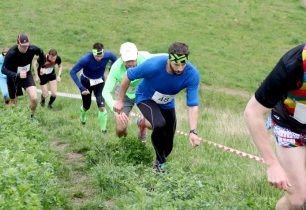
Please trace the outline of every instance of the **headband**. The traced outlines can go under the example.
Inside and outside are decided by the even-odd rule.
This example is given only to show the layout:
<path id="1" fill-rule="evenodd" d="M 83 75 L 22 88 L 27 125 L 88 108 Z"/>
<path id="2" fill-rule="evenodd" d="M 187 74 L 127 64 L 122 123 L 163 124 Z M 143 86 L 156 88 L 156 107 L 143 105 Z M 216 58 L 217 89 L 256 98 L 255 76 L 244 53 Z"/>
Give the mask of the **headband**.
<path id="1" fill-rule="evenodd" d="M 102 49 L 96 50 L 98 49 L 92 49 L 92 52 L 94 56 L 102 55 L 104 52 L 104 50 Z"/>
<path id="2" fill-rule="evenodd" d="M 169 54 L 169 59 L 170 61 L 174 61 L 176 63 L 182 63 L 184 64 L 188 62 L 188 55 L 182 54 L 184 55 L 173 54 Z"/>

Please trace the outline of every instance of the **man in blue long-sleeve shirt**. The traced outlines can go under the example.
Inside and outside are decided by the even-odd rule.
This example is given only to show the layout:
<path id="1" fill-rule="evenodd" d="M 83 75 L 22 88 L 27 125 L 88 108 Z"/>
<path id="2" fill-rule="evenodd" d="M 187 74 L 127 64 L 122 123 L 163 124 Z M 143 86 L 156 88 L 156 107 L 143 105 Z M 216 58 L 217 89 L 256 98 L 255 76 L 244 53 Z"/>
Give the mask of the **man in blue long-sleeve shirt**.
<path id="1" fill-rule="evenodd" d="M 80 120 L 83 125 L 85 125 L 87 117 L 86 115 L 91 105 L 91 95 L 93 91 L 94 93 L 99 111 L 98 115 L 99 125 L 102 132 L 104 134 L 106 133 L 107 115 L 104 98 L 102 96 L 102 91 L 104 86 L 105 76 L 104 77 L 106 67 L 109 61 L 111 65 L 115 62 L 117 58 L 112 52 L 108 51 L 104 51 L 104 47 L 102 43 L 97 42 L 93 46 L 92 52 L 89 52 L 82 57 L 73 67 L 70 72 L 72 78 L 80 90 L 83 103 L 81 107 Z M 82 68 L 83 71 L 79 80 L 77 74 Z"/>

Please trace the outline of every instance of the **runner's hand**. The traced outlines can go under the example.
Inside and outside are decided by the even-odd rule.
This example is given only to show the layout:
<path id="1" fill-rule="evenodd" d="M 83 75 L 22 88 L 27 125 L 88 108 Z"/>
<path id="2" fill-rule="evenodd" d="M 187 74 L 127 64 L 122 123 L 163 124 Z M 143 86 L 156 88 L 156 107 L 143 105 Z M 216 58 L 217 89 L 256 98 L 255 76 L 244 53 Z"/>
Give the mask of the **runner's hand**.
<path id="1" fill-rule="evenodd" d="M 201 139 L 198 137 L 199 136 L 193 133 L 189 133 L 189 141 L 192 146 L 195 147 L 199 146 L 201 143 Z"/>
<path id="2" fill-rule="evenodd" d="M 114 112 L 121 113 L 123 108 L 123 102 L 119 100 L 115 101 L 113 108 Z"/>
<path id="3" fill-rule="evenodd" d="M 60 82 L 61 81 L 61 77 L 59 76 L 57 76 L 57 82 Z"/>
<path id="4" fill-rule="evenodd" d="M 89 92 L 88 89 L 85 90 L 80 93 L 83 95 L 87 95 L 91 93 Z"/>
<path id="5" fill-rule="evenodd" d="M 279 163 L 275 163 L 268 166 L 267 171 L 268 181 L 270 184 L 271 185 L 279 189 L 287 191 L 291 185 L 285 172 Z"/>
<path id="6" fill-rule="evenodd" d="M 25 70 L 21 70 L 19 75 L 20 75 L 21 80 L 22 79 L 25 79 L 27 76 L 27 72 Z"/>
<path id="7" fill-rule="evenodd" d="M 35 79 L 36 83 L 37 82 L 41 80 L 39 78 L 36 74 Z"/>
<path id="8" fill-rule="evenodd" d="M 39 74 L 40 72 L 40 76 L 41 75 L 45 74 L 45 69 L 43 68 L 41 68 Z"/>
<path id="9" fill-rule="evenodd" d="M 128 122 L 129 118 L 128 117 L 124 112 L 120 113 L 115 112 L 116 120 L 121 126 L 122 124 L 122 127 L 126 127 L 128 126 Z"/>

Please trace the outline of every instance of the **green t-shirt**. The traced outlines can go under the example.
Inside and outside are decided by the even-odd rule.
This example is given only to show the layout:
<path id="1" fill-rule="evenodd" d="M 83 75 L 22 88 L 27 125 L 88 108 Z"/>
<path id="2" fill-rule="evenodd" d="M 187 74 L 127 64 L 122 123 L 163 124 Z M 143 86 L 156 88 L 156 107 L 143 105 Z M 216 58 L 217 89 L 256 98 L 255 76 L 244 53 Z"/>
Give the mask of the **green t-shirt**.
<path id="1" fill-rule="evenodd" d="M 127 70 L 123 61 L 121 57 L 116 60 L 116 61 L 112 66 L 110 70 L 110 72 L 105 83 L 102 94 L 107 104 L 111 110 L 113 110 L 114 102 L 112 95 L 113 90 L 116 85 L 120 85 L 121 82 L 123 77 Z M 126 96 L 131 99 L 134 99 L 137 87 L 141 81 L 141 79 L 136 79 L 138 80 L 131 81 L 131 82 L 128 89 L 126 93 Z M 141 64 L 142 63 L 146 60 L 150 58 L 162 54 L 152 54 L 146 51 L 139 51 L 138 54 L 137 61 L 137 65 Z"/>

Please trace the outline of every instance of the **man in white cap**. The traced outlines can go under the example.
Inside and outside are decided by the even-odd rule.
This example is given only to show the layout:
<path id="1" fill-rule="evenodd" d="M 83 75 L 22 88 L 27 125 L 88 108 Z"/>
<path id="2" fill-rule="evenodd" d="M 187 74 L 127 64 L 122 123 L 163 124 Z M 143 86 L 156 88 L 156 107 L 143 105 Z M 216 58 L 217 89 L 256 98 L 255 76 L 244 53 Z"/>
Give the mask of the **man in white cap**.
<path id="1" fill-rule="evenodd" d="M 147 59 L 160 54 L 151 54 L 145 51 L 139 51 L 134 43 L 126 42 L 121 45 L 120 50 L 120 54 L 121 56 L 112 66 L 103 90 L 102 95 L 110 109 L 113 111 L 113 107 L 115 102 L 112 96 L 112 91 L 117 88 L 114 88 L 121 83 L 123 76 L 126 73 L 127 69 L 134 67 L 143 63 Z M 124 101 L 124 105 L 123 112 L 119 114 L 115 111 L 116 125 L 116 133 L 118 137 L 127 136 L 127 128 L 129 120 L 129 114 L 133 107 L 135 103 L 135 93 L 138 86 L 141 80 L 135 80 L 131 82 L 125 96 Z M 146 138 L 146 122 L 144 118 L 137 119 L 137 124 L 139 128 L 138 138 L 144 142 Z"/>

